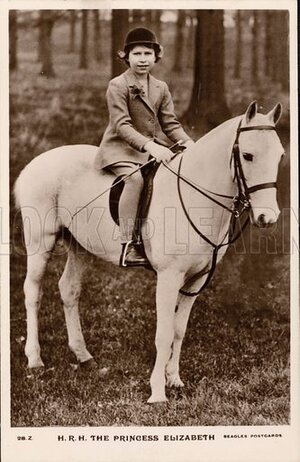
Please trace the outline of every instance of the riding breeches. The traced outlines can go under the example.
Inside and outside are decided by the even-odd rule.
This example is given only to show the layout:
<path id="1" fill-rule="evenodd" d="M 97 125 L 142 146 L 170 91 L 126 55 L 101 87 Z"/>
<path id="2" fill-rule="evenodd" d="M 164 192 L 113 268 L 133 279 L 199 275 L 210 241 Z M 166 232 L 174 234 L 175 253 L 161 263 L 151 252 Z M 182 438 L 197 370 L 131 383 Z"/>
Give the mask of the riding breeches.
<path id="1" fill-rule="evenodd" d="M 116 176 L 122 175 L 127 176 L 124 180 L 124 188 L 120 198 L 119 207 L 119 220 L 120 226 L 121 244 L 132 240 L 136 217 L 141 193 L 144 185 L 144 181 L 140 170 L 130 175 L 133 171 L 137 169 L 139 165 L 132 163 L 120 163 L 111 166 L 110 169 Z"/>

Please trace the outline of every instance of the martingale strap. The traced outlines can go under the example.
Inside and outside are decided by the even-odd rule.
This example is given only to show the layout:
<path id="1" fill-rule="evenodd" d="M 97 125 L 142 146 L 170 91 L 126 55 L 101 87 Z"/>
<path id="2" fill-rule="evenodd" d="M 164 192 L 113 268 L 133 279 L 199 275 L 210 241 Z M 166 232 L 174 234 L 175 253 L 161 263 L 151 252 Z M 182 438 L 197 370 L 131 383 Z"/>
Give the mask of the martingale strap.
<path id="1" fill-rule="evenodd" d="M 211 280 L 214 274 L 217 265 L 217 261 L 218 253 L 221 247 L 227 246 L 232 244 L 239 239 L 239 238 L 251 221 L 248 214 L 246 219 L 242 225 L 240 223 L 240 229 L 235 234 L 235 231 L 237 220 L 236 216 L 232 216 L 232 221 L 230 225 L 230 233 L 228 233 L 228 241 L 214 247 L 212 255 L 210 267 L 206 271 L 206 267 L 198 272 L 188 279 L 184 285 L 179 291 L 182 294 L 189 297 L 194 297 L 199 295 L 207 286 Z M 194 292 L 190 292 L 184 289 L 184 287 L 189 286 L 198 280 L 206 274 L 206 279 L 200 288 Z"/>

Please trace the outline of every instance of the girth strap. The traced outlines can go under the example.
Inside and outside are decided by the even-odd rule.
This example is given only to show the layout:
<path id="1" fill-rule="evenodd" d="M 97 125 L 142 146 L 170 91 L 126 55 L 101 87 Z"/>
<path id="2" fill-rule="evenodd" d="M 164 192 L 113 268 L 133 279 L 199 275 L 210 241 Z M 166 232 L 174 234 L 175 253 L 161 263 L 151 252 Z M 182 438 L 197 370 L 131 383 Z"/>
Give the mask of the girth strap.
<path id="1" fill-rule="evenodd" d="M 194 282 L 195 282 L 205 275 L 207 275 L 206 279 L 200 289 L 195 292 L 189 292 L 185 290 L 182 288 L 179 292 L 184 295 L 190 297 L 197 296 L 206 288 L 210 281 L 214 273 L 217 263 L 218 252 L 220 247 L 216 245 L 213 251 L 211 262 L 211 266 L 209 270 L 205 270 L 205 269 L 197 273 L 188 280 L 185 285 L 190 285 Z"/>

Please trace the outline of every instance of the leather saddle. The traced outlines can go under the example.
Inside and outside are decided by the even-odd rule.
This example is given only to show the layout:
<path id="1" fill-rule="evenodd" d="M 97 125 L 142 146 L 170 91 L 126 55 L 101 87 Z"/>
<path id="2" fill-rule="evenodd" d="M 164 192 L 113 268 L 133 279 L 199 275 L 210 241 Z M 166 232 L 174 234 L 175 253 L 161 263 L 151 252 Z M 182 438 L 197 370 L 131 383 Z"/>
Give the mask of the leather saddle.
<path id="1" fill-rule="evenodd" d="M 155 163 L 141 169 L 142 174 L 144 179 L 144 186 L 142 191 L 136 219 L 135 226 L 134 234 L 137 241 L 142 241 L 141 234 L 141 227 L 144 219 L 146 219 L 151 202 L 153 190 L 153 181 L 160 164 Z M 120 198 L 124 188 L 124 181 L 120 181 L 123 176 L 118 176 L 120 177 L 116 177 L 112 184 L 112 187 L 110 191 L 109 202 L 109 206 L 111 215 L 115 223 L 119 226 L 119 204 Z M 114 186 L 117 182 L 118 184 Z"/>

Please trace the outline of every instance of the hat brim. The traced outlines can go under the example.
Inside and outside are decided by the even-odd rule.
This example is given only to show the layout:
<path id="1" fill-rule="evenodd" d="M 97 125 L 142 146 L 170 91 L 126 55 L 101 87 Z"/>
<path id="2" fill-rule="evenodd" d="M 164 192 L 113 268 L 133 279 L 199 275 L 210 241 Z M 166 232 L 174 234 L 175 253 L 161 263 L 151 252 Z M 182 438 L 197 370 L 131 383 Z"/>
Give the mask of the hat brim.
<path id="1" fill-rule="evenodd" d="M 138 41 L 135 41 L 128 43 L 124 46 L 124 51 L 126 51 L 129 47 L 137 45 L 144 45 L 142 44 L 155 46 L 159 49 L 157 50 L 161 50 L 161 45 L 157 42 L 142 40 Z"/>

